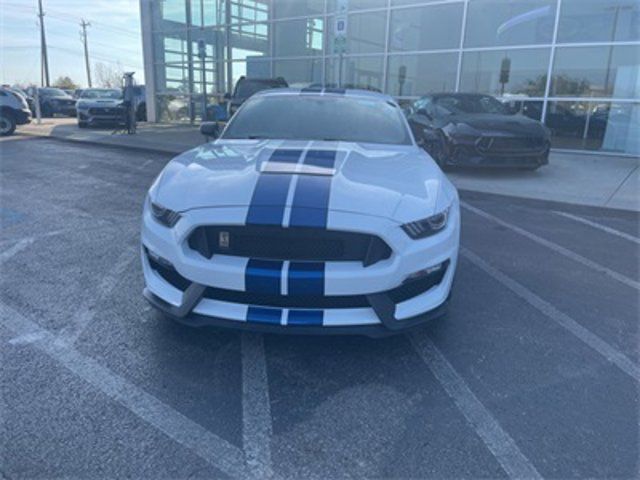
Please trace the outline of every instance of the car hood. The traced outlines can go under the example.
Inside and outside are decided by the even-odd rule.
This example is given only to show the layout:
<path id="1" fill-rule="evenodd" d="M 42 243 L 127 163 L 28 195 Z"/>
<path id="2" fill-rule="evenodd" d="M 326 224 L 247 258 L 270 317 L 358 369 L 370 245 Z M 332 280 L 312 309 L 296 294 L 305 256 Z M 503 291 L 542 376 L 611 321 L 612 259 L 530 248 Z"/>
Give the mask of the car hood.
<path id="1" fill-rule="evenodd" d="M 479 114 L 457 114 L 450 117 L 450 123 L 456 126 L 463 124 L 475 129 L 484 133 L 503 133 L 518 135 L 523 135 L 540 134 L 544 133 L 544 129 L 540 123 L 522 115 Z"/>
<path id="2" fill-rule="evenodd" d="M 342 142 L 309 142 L 266 140 L 217 140 L 181 154 L 167 165 L 151 189 L 152 200 L 167 208 L 178 211 L 209 207 L 258 206 L 291 206 L 298 202 L 298 206 L 313 208 L 313 199 L 324 194 L 313 190 L 329 189 L 327 209 L 387 218 L 401 223 L 426 217 L 435 213 L 442 184 L 446 179 L 440 169 L 424 151 L 415 146 L 396 146 Z M 291 168 L 303 168 L 293 163 L 283 164 L 285 172 L 275 173 L 265 172 L 275 151 L 335 151 L 335 168 L 318 172 L 291 173 Z M 258 180 L 266 175 L 294 178 L 298 185 L 305 184 L 305 195 L 280 195 L 254 195 Z M 315 177 L 324 176 L 328 181 L 299 181 L 303 177 Z M 312 205 L 304 205 L 307 200 Z"/>
<path id="3" fill-rule="evenodd" d="M 114 107 L 118 106 L 122 104 L 122 99 L 82 99 L 77 102 L 78 107 Z"/>

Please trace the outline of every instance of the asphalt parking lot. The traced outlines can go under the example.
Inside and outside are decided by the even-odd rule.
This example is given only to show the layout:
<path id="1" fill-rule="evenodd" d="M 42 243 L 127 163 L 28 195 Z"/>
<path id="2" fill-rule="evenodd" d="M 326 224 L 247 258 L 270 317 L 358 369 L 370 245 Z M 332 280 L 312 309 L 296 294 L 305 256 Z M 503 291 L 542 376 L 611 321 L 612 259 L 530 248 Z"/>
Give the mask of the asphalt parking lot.
<path id="1" fill-rule="evenodd" d="M 138 257 L 139 218 L 146 190 L 169 157 L 160 155 L 14 136 L 0 141 L 0 310 L 2 450 L 0 473 L 5 478 L 209 478 L 213 477 L 336 478 L 350 477 L 419 478 L 636 478 L 639 474 L 639 217 L 634 213 L 463 192 L 463 247 L 449 315 L 411 333 L 388 338 L 263 336 L 208 329 L 191 329 L 166 321 L 153 312 L 141 295 L 142 279 Z"/>

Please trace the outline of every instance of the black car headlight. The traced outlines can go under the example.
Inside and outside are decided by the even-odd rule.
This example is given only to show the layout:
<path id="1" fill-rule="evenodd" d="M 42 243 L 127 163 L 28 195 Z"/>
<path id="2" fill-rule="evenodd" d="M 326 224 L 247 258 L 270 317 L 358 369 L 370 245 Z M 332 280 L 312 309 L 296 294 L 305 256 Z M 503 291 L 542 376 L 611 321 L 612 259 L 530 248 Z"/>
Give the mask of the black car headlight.
<path id="1" fill-rule="evenodd" d="M 450 207 L 448 207 L 443 211 L 424 219 L 402 225 L 402 229 L 413 239 L 420 239 L 428 237 L 437 233 L 445 228 L 449 217 Z"/>
<path id="2" fill-rule="evenodd" d="M 152 216 L 160 223 L 168 228 L 172 228 L 180 220 L 181 216 L 178 212 L 173 211 L 158 204 L 150 201 L 150 208 Z"/>

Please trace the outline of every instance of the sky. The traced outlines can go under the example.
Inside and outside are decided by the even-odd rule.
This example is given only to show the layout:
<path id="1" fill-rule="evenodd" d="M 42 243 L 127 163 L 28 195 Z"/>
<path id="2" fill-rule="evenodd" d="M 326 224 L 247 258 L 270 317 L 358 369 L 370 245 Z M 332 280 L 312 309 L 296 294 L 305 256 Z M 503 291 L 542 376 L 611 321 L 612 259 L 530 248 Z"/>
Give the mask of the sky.
<path id="1" fill-rule="evenodd" d="M 82 18 L 92 23 L 88 30 L 88 38 L 91 68 L 95 87 L 95 63 L 103 63 L 119 70 L 134 71 L 137 83 L 144 84 L 144 78 L 140 27 L 139 0 L 42 0 L 46 33 L 50 79 L 52 83 L 60 76 L 68 76 L 76 83 L 84 87 L 87 83 L 83 47 L 80 35 L 80 22 Z M 40 36 L 37 15 L 37 0 L 0 0 L 0 84 L 40 84 Z"/>

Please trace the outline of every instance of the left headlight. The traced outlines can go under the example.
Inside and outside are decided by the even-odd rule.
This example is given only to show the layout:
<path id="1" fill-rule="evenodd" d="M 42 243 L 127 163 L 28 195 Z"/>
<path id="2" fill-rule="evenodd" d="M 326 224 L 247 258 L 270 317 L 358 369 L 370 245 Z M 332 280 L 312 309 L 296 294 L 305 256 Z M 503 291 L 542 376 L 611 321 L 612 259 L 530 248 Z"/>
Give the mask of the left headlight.
<path id="1" fill-rule="evenodd" d="M 153 202 L 149 201 L 151 214 L 157 221 L 168 228 L 172 228 L 180 220 L 181 216 L 178 212 L 173 211 L 158 204 Z"/>
<path id="2" fill-rule="evenodd" d="M 424 219 L 402 225 L 403 230 L 413 239 L 420 239 L 428 237 L 437 233 L 445 228 L 449 217 L 450 207 L 448 207 L 443 211 Z"/>

